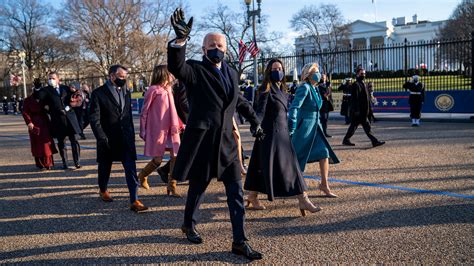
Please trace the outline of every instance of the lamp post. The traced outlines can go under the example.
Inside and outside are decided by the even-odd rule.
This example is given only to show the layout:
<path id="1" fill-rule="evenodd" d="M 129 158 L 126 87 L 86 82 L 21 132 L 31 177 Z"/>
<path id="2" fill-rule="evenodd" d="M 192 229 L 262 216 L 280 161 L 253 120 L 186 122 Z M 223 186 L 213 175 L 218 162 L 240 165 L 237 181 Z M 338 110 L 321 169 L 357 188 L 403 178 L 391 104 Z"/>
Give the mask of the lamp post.
<path id="1" fill-rule="evenodd" d="M 247 23 L 250 24 L 250 18 L 252 18 L 253 37 L 253 41 L 257 42 L 256 41 L 256 17 L 258 17 L 258 23 L 260 23 L 260 19 L 261 9 L 260 7 L 262 0 L 256 0 L 258 7 L 259 8 L 255 9 L 255 1 L 251 0 L 244 0 L 245 3 L 247 7 Z M 256 89 L 258 85 L 258 69 L 257 56 L 255 56 L 254 59 L 254 88 Z M 252 4 L 252 10 L 250 10 L 250 4 Z"/>
<path id="2" fill-rule="evenodd" d="M 27 96 L 26 82 L 25 71 L 25 65 L 26 67 L 25 61 L 26 53 L 24 51 L 20 51 L 18 55 L 20 59 L 22 64 L 21 66 L 22 66 L 23 84 L 23 88 L 24 98 L 28 97 Z"/>

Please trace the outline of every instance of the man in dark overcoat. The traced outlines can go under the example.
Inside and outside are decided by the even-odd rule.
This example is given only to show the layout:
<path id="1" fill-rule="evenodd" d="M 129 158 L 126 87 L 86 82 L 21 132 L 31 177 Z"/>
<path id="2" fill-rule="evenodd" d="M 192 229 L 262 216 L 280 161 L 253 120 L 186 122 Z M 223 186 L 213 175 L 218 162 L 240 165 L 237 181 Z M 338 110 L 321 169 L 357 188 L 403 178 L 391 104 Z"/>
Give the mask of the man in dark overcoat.
<path id="1" fill-rule="evenodd" d="M 425 91 L 424 84 L 419 81 L 419 76 L 414 74 L 411 81 L 406 82 L 403 87 L 410 92 L 409 98 L 410 112 L 410 117 L 412 120 L 412 126 L 420 126 L 421 111 L 425 96 Z"/>
<path id="2" fill-rule="evenodd" d="M 237 145 L 232 132 L 233 126 L 232 117 L 236 110 L 248 119 L 254 136 L 263 137 L 263 131 L 250 103 L 240 94 L 238 84 L 238 76 L 235 70 L 231 69 L 223 59 L 227 49 L 227 44 L 224 35 L 216 33 L 209 33 L 205 36 L 202 47 L 203 55 L 202 61 L 192 60 L 185 61 L 186 44 L 192 24 L 192 19 L 186 24 L 182 9 L 177 9 L 170 19 L 177 37 L 168 44 L 168 68 L 171 73 L 185 84 L 189 103 L 190 112 L 173 173 L 173 178 L 180 180 L 189 179 L 189 187 L 182 230 L 190 242 L 198 244 L 202 243 L 202 239 L 196 230 L 195 226 L 197 222 L 197 211 L 203 199 L 205 191 L 212 178 L 216 177 L 224 183 L 232 226 L 233 235 L 232 252 L 250 259 L 261 259 L 262 255 L 247 244 L 247 239 L 244 230 L 244 218 L 245 214 L 240 167 L 240 162 L 237 155 Z"/>
<path id="3" fill-rule="evenodd" d="M 343 145 L 354 146 L 356 145 L 349 140 L 354 134 L 358 126 L 361 125 L 372 143 L 373 147 L 380 146 L 386 143 L 384 141 L 380 141 L 372 134 L 371 130 L 371 126 L 369 120 L 369 116 L 372 110 L 371 103 L 371 96 L 364 81 L 366 73 L 364 68 L 359 68 L 357 71 L 356 82 L 353 83 L 351 87 L 350 114 L 351 123 L 345 136 L 342 143 Z"/>
<path id="4" fill-rule="evenodd" d="M 70 141 L 74 164 L 76 168 L 80 168 L 80 146 L 75 135 L 80 133 L 81 131 L 77 118 L 71 105 L 71 93 L 68 86 L 61 85 L 59 76 L 57 72 L 54 71 L 49 73 L 48 78 L 48 85 L 41 90 L 40 99 L 41 104 L 47 108 L 51 118 L 51 133 L 53 137 L 57 139 L 59 152 L 63 163 L 63 169 L 68 169 L 68 163 L 67 150 L 65 146 L 65 138 L 68 137 Z"/>
<path id="5" fill-rule="evenodd" d="M 92 130 L 97 141 L 97 151 L 98 173 L 99 195 L 104 202 L 110 202 L 113 200 L 107 188 L 113 161 L 120 161 L 124 167 L 126 180 L 130 196 L 131 210 L 138 212 L 148 209 L 138 199 L 138 190 L 139 184 L 137 179 L 136 166 L 136 157 L 135 134 L 131 106 L 131 94 L 126 86 L 127 70 L 124 66 L 118 65 L 114 65 L 109 68 L 109 78 L 106 83 L 94 90 L 91 95 L 89 119 Z"/>

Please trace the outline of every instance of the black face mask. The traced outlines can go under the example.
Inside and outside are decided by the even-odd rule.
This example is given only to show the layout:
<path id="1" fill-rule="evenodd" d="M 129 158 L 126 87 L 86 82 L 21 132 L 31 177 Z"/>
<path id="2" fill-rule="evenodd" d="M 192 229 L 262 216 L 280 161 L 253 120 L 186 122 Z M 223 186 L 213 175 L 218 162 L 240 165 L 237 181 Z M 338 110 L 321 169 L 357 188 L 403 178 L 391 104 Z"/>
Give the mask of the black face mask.
<path id="1" fill-rule="evenodd" d="M 117 87 L 123 87 L 126 83 L 126 79 L 124 79 L 116 78 L 114 82 Z"/>
<path id="2" fill-rule="evenodd" d="M 362 81 L 365 79 L 365 76 L 363 75 L 360 76 L 359 77 L 358 75 L 357 80 Z"/>
<path id="3" fill-rule="evenodd" d="M 221 62 L 223 60 L 224 56 L 224 52 L 216 48 L 215 49 L 209 50 L 207 50 L 206 56 L 212 63 L 217 64 Z"/>
<path id="4" fill-rule="evenodd" d="M 36 90 L 38 89 L 34 89 L 33 92 L 33 98 L 38 99 L 39 99 L 40 91 L 40 89 Z"/>

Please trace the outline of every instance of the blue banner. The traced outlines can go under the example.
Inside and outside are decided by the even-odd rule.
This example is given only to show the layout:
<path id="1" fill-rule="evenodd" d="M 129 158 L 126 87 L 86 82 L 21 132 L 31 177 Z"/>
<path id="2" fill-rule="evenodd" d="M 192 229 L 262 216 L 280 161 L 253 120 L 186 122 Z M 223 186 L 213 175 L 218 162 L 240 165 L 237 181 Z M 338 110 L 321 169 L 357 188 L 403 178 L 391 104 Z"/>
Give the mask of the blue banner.
<path id="1" fill-rule="evenodd" d="M 132 109 L 132 114 L 140 114 L 144 101 L 144 98 L 140 98 L 138 99 L 131 99 Z"/>
<path id="2" fill-rule="evenodd" d="M 474 91 L 470 90 L 463 91 L 427 91 L 425 95 L 425 100 L 422 108 L 422 112 L 429 113 L 474 113 Z M 408 103 L 409 92 L 375 92 L 374 95 L 377 100 L 373 107 L 374 112 L 397 113 L 410 113 L 410 107 Z"/>

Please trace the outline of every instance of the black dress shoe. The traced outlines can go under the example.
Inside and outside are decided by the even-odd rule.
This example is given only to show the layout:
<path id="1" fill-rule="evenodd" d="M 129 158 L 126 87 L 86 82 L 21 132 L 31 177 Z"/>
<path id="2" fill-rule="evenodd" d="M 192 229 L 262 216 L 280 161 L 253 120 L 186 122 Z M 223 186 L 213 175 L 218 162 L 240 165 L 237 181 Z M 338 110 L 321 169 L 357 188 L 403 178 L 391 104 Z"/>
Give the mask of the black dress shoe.
<path id="1" fill-rule="evenodd" d="M 247 259 L 252 260 L 259 260 L 263 258 L 262 254 L 254 250 L 245 242 L 244 242 L 240 244 L 232 243 L 232 253 L 236 254 L 237 255 L 242 255 L 246 257 Z"/>
<path id="2" fill-rule="evenodd" d="M 327 134 L 325 134 L 325 137 L 328 138 L 332 138 L 332 136 Z"/>
<path id="3" fill-rule="evenodd" d="M 78 169 L 82 167 L 79 163 L 75 163 L 76 170 L 77 169 Z"/>
<path id="4" fill-rule="evenodd" d="M 375 147 L 380 146 L 385 144 L 385 141 L 379 141 L 375 142 L 372 144 L 374 148 Z"/>
<path id="5" fill-rule="evenodd" d="M 183 226 L 182 225 L 181 229 L 184 234 L 185 234 L 187 239 L 192 243 L 197 244 L 201 244 L 203 241 L 201 237 L 197 231 L 193 228 L 190 228 Z"/>
<path id="6" fill-rule="evenodd" d="M 162 182 L 167 184 L 168 182 L 168 174 L 164 172 L 162 168 L 160 166 L 158 169 L 157 167 L 157 172 L 159 175 L 162 181 Z"/>
<path id="7" fill-rule="evenodd" d="M 342 144 L 348 146 L 354 146 L 356 145 L 348 140 L 343 140 Z"/>

